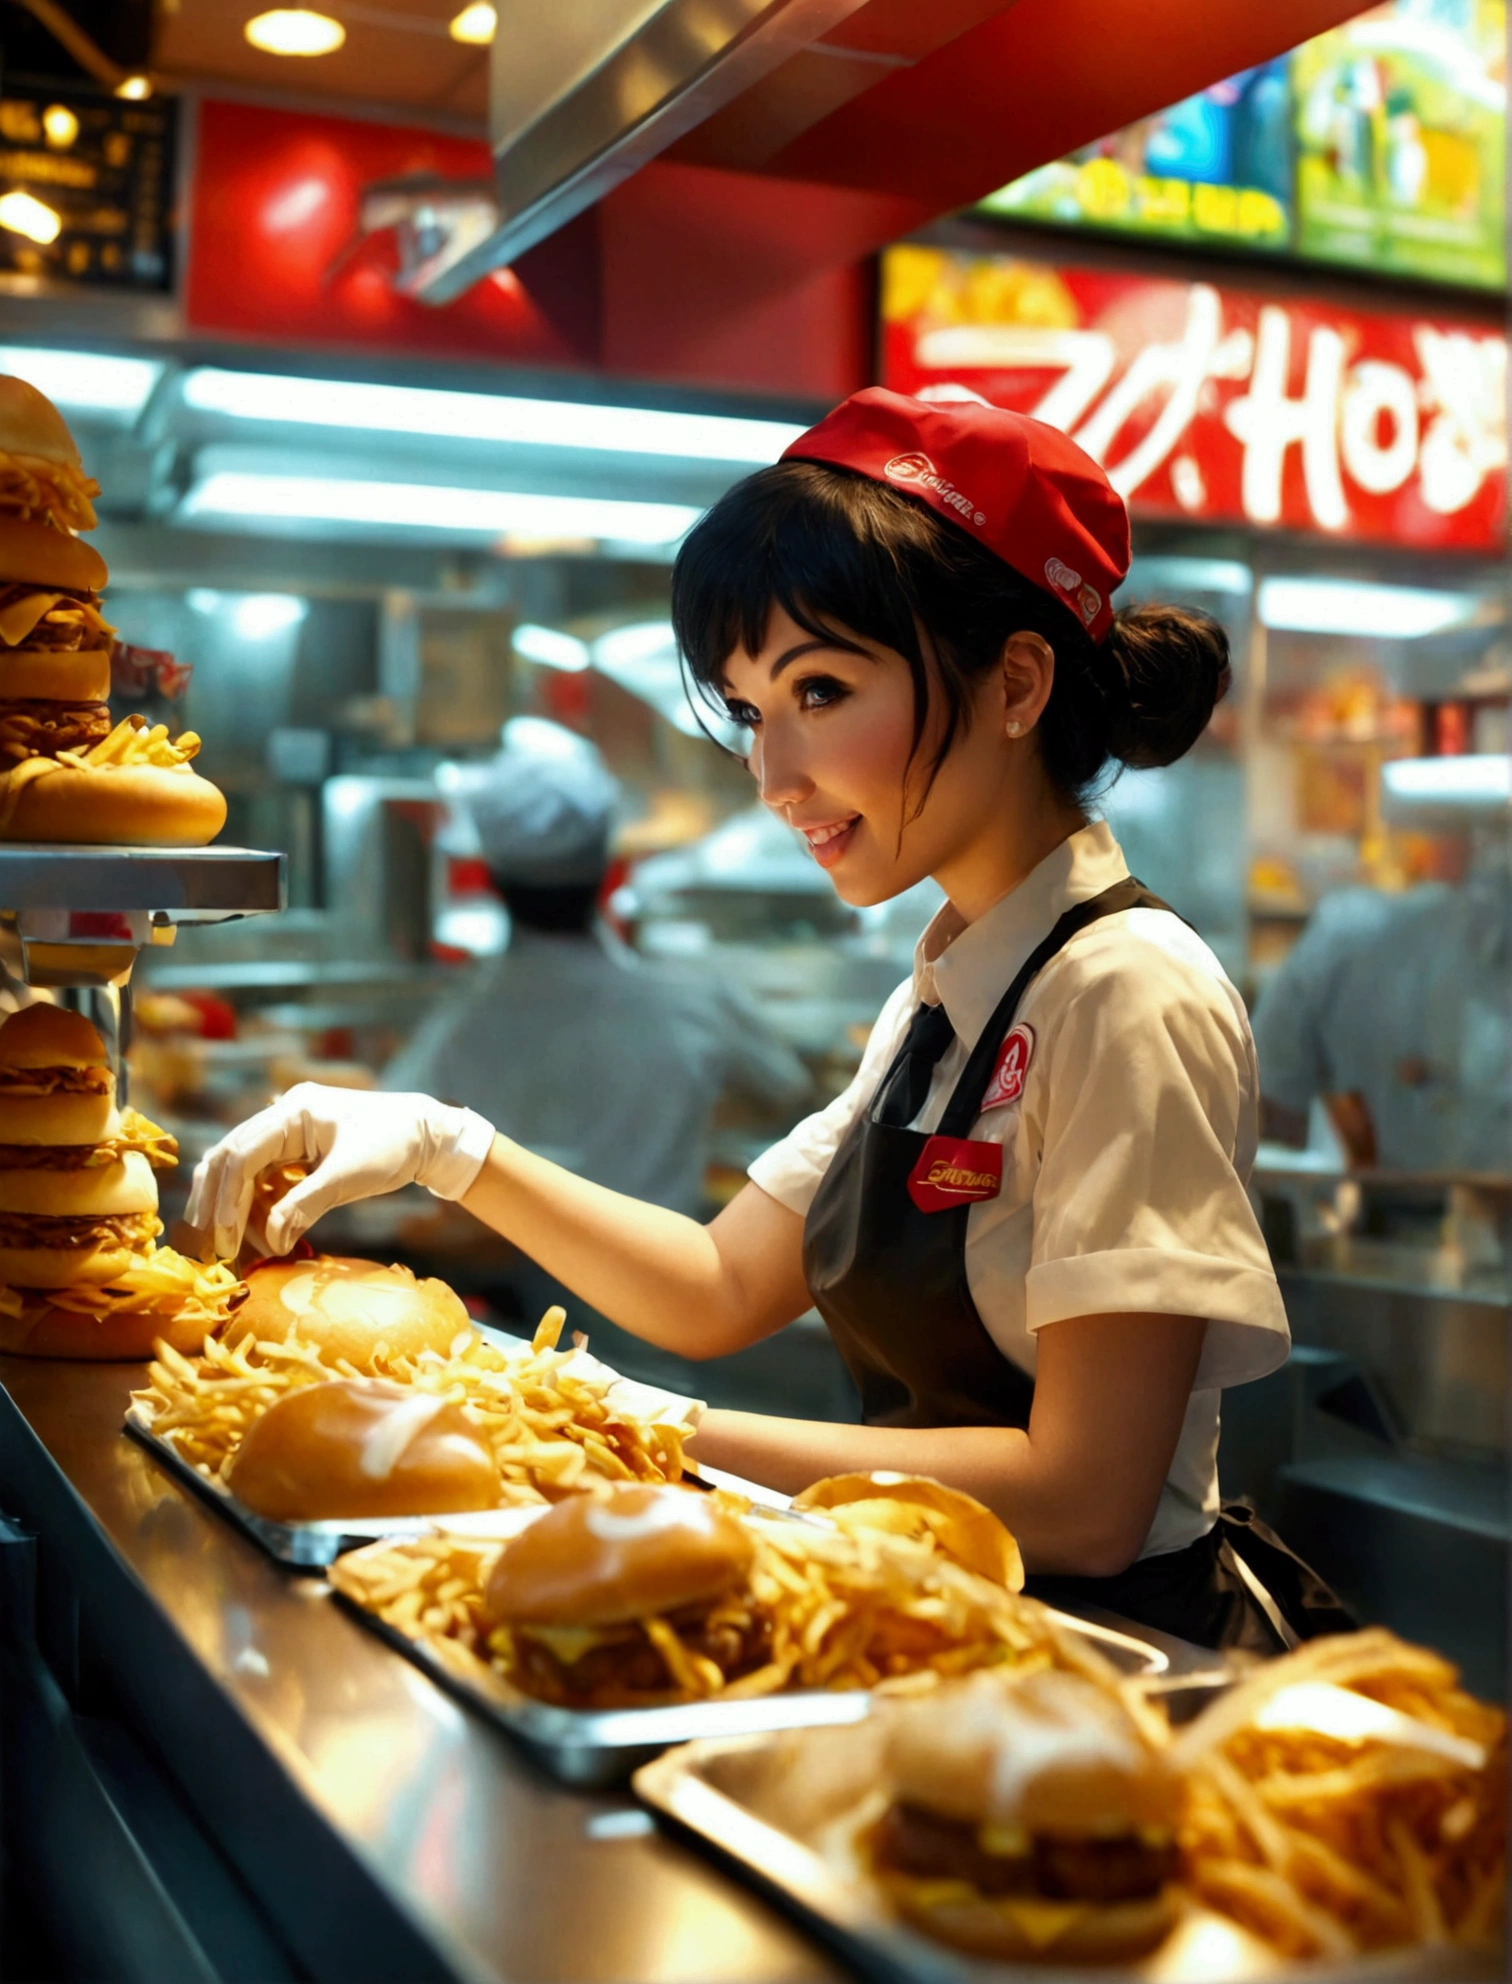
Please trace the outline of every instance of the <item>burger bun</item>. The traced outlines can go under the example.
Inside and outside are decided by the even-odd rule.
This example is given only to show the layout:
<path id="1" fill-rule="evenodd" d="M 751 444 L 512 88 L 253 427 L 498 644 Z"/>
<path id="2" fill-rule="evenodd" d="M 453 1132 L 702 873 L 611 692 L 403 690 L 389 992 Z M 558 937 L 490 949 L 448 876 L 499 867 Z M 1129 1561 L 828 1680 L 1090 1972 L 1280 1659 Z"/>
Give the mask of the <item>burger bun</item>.
<path id="1" fill-rule="evenodd" d="M 441 1279 L 419 1280 L 407 1267 L 345 1257 L 320 1256 L 264 1262 L 248 1272 L 249 1294 L 226 1327 L 223 1340 L 232 1345 L 249 1339 L 283 1341 L 293 1331 L 331 1364 L 343 1361 L 362 1373 L 383 1373 L 398 1359 L 413 1358 L 428 1350 L 446 1356 L 461 1337 L 473 1342 L 477 1335 L 460 1297 Z"/>
<path id="2" fill-rule="evenodd" d="M 899 1914 L 929 1936 L 985 1958 L 1007 1963 L 1109 1964 L 1137 1957 L 1157 1947 L 1173 1929 L 1181 1904 L 1179 1889 L 1169 1884 L 1150 1897 L 1113 1903 L 1066 1903 L 1029 1897 L 939 1896 L 939 1882 L 915 1882 L 905 1875 L 886 1874 L 881 1881 Z"/>
<path id="3" fill-rule="evenodd" d="M 0 1169 L 0 1214 L 27 1215 L 69 1219 L 93 1219 L 156 1212 L 158 1204 L 157 1184 L 150 1162 L 142 1151 L 128 1150 L 112 1163 L 69 1170 L 39 1169 Z"/>
<path id="4" fill-rule="evenodd" d="M 0 451 L 33 456 L 82 473 L 82 460 L 73 435 L 55 404 L 41 391 L 21 377 L 0 374 Z"/>
<path id="5" fill-rule="evenodd" d="M 497 1463 L 482 1432 L 457 1403 L 406 1386 L 369 1378 L 326 1382 L 287 1393 L 251 1424 L 226 1475 L 231 1494 L 256 1513 L 278 1522 L 430 1515 L 491 1509 L 502 1497 Z"/>
<path id="6" fill-rule="evenodd" d="M 213 840 L 225 823 L 227 806 L 220 789 L 185 766 L 138 764 L 92 766 L 82 769 L 55 761 L 44 774 L 31 776 L 14 795 L 6 792 L 7 779 L 0 777 L 0 814 L 5 814 L 0 840 L 56 844 L 201 847 Z"/>
<path id="7" fill-rule="evenodd" d="M 53 1304 L 45 1299 L 28 1299 L 19 1317 L 0 1316 L 0 1352 L 28 1357 L 92 1361 L 142 1361 L 151 1357 L 160 1339 L 186 1356 L 199 1355 L 213 1326 L 202 1317 L 196 1321 L 187 1312 L 169 1316 L 155 1310 L 112 1309 L 105 1314 L 83 1313 Z"/>
<path id="8" fill-rule="evenodd" d="M 43 700 L 76 705 L 108 701 L 111 690 L 111 662 L 109 646 L 70 650 L 37 648 L 0 649 L 0 700 Z"/>
<path id="9" fill-rule="evenodd" d="M 41 1001 L 10 1014 L 0 1026 L 0 1068 L 31 1069 L 61 1067 L 79 1068 L 106 1065 L 108 1058 L 105 1042 L 96 1028 L 81 1013 Z"/>
<path id="10" fill-rule="evenodd" d="M 11 515 L 0 515 L 0 583 L 27 584 L 46 589 L 58 588 L 78 593 L 97 593 L 108 583 L 108 568 L 100 553 L 83 539 L 49 524 L 25 520 Z M 5 442 L 0 431 L 0 449 L 12 445 Z"/>
<path id="11" fill-rule="evenodd" d="M 825 1512 L 846 1531 L 872 1529 L 919 1540 L 930 1539 L 937 1550 L 965 1568 L 1015 1592 L 1022 1590 L 1025 1574 L 1017 1541 L 996 1515 L 974 1499 L 931 1478 L 880 1470 L 822 1478 L 793 1500 L 795 1510 Z"/>
<path id="12" fill-rule="evenodd" d="M 483 1609 L 489 1620 L 505 1624 L 595 1628 L 620 1624 L 712 1600 L 738 1583 L 748 1571 L 754 1550 L 748 1534 L 710 1495 L 678 1486 L 624 1485 L 604 1495 L 579 1494 L 557 1504 L 505 1548 L 486 1586 Z"/>

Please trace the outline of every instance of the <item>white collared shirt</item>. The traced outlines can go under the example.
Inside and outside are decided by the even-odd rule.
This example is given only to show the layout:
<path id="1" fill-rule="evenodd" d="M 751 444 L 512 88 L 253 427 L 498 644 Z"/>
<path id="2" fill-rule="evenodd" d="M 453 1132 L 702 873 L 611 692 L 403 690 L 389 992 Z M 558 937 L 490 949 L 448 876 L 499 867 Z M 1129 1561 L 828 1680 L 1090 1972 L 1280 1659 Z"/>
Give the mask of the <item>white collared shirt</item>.
<path id="1" fill-rule="evenodd" d="M 1282 1300 L 1246 1189 L 1257 1141 L 1258 1088 L 1254 1047 L 1242 1001 L 1209 949 L 1176 915 L 1137 908 L 1103 918 L 1077 934 L 1029 985 L 1016 1017 L 1033 1031 L 1032 1051 L 1019 1098 L 978 1117 L 970 1136 L 1004 1146 L 1000 1196 L 970 1206 L 965 1258 L 970 1294 L 987 1331 L 1006 1358 L 1033 1374 L 1036 1331 L 1057 1321 L 1089 1314 L 1149 1312 L 1202 1316 L 1208 1325 L 1192 1397 L 1144 1555 L 1179 1549 L 1208 1531 L 1218 1511 L 1217 1451 L 1220 1389 L 1266 1375 L 1285 1361 L 1290 1339 Z M 916 947 L 914 971 L 882 1008 L 855 1080 L 831 1105 L 806 1119 L 749 1167 L 752 1181 L 782 1204 L 805 1214 L 845 1134 L 873 1099 L 919 1003 L 943 1003 L 955 1032 L 912 1128 L 935 1130 L 977 1039 L 1016 973 L 1064 912 L 1123 879 L 1129 871 L 1108 827 L 1099 821 L 1073 834 L 1002 900 L 969 926 L 947 902 Z"/>

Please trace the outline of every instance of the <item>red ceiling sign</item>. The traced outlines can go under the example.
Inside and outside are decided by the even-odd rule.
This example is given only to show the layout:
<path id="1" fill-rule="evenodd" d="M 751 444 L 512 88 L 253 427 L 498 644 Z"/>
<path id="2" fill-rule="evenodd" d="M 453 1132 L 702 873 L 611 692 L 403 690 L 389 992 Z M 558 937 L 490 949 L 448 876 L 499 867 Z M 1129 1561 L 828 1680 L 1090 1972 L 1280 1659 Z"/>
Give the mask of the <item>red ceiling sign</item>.
<path id="1" fill-rule="evenodd" d="M 432 132 L 358 120 L 211 100 L 201 104 L 198 120 L 185 309 L 190 328 L 224 334 L 530 363 L 572 360 L 570 343 L 512 270 L 497 270 L 448 307 L 432 308 L 395 288 L 400 261 L 395 230 L 385 223 L 394 192 L 416 184 L 468 187 L 490 182 L 493 162 L 486 144 Z"/>
<path id="2" fill-rule="evenodd" d="M 1500 552 L 1506 536 L 1506 337 L 1479 322 L 1341 308 L 1313 299 L 1256 294 L 1207 283 L 1158 279 L 905 245 L 884 256 L 882 383 L 929 399 L 973 396 L 1034 415 L 1067 431 L 1103 465 L 1136 514 L 1280 527 L 1407 545 Z"/>

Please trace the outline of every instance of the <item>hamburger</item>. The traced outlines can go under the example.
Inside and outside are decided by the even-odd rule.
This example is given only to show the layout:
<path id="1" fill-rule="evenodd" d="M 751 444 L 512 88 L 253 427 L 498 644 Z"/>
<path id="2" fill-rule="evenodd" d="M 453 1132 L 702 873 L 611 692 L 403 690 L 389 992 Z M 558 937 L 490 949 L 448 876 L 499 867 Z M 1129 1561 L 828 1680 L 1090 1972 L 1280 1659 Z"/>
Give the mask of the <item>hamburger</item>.
<path id="1" fill-rule="evenodd" d="M 198 1269 L 154 1245 L 160 1232 L 156 1171 L 177 1164 L 176 1141 L 136 1111 L 115 1107 L 115 1083 L 100 1034 L 81 1014 L 39 1003 L 12 1014 L 0 1027 L 0 1348 L 32 1355 L 147 1356 L 157 1335 L 198 1349 L 208 1329 L 223 1320 L 237 1283 L 221 1272 Z"/>
<path id="2" fill-rule="evenodd" d="M 217 789 L 187 769 L 199 741 L 190 734 L 174 744 L 136 719 L 113 727 L 109 703 L 114 630 L 101 613 L 100 592 L 109 577 L 105 561 L 76 534 L 94 527 L 97 484 L 85 475 L 77 447 L 63 417 L 46 397 L 21 379 L 0 375 L 0 838 L 56 842 L 202 844 L 220 830 L 226 809 Z"/>
<path id="3" fill-rule="evenodd" d="M 292 1334 L 315 1348 L 323 1362 L 335 1366 L 344 1364 L 363 1374 L 381 1375 L 429 1350 L 442 1357 L 460 1353 L 478 1337 L 462 1299 L 441 1279 L 418 1279 L 408 1267 L 346 1257 L 314 1256 L 261 1261 L 247 1271 L 247 1296 L 224 1332 L 228 1347 L 248 1340 L 282 1342 Z"/>
<path id="4" fill-rule="evenodd" d="M 861 1842 L 876 1879 L 902 1917 L 932 1937 L 996 1961 L 1113 1962 L 1154 1949 L 1172 1927 L 1176 1913 L 1178 1781 L 1114 1693 L 1081 1674 L 1045 1668 L 1017 1676 L 1002 1669 L 978 1673 L 931 1696 L 895 1705 L 886 1743 L 885 1780 L 891 1802 Z"/>
<path id="5" fill-rule="evenodd" d="M 868 1530 L 927 1542 L 934 1551 L 1015 1593 L 1022 1590 L 1026 1574 L 1016 1539 L 996 1515 L 972 1497 L 929 1478 L 879 1470 L 867 1473 L 825 1477 L 795 1497 L 792 1506 L 798 1512 L 821 1512 L 849 1535 Z"/>
<path id="6" fill-rule="evenodd" d="M 502 1499 L 499 1469 L 485 1437 L 460 1405 L 440 1396 L 374 1378 L 325 1382 L 292 1391 L 273 1403 L 249 1428 L 231 1464 L 226 1482 L 232 1494 L 256 1513 L 280 1522 L 439 1514 L 491 1509 Z"/>
<path id="7" fill-rule="evenodd" d="M 707 1693 L 765 1665 L 769 1653 L 770 1627 L 760 1608 L 751 1604 L 745 1587 L 755 1552 L 751 1536 L 714 1496 L 681 1487 L 633 1485 L 602 1496 L 582 1494 L 557 1504 L 505 1547 L 484 1588 L 482 1612 L 516 1682 L 536 1697 L 567 1707 L 635 1705 Z M 709 1663 L 701 1686 L 689 1688 L 681 1668 L 685 1660 Z"/>

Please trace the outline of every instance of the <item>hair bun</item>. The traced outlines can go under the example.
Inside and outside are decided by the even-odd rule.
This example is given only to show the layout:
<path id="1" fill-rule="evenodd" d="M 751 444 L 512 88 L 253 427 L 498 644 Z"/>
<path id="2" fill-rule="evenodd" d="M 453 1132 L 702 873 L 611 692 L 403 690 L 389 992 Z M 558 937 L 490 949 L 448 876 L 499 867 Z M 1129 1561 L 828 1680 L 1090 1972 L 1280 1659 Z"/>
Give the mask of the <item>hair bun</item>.
<path id="1" fill-rule="evenodd" d="M 1100 652 L 1105 664 L 1098 670 L 1106 712 L 1109 755 L 1131 768 L 1167 766 L 1185 754 L 1200 736 L 1231 682 L 1229 639 L 1220 622 L 1201 612 L 1174 606 L 1143 604 L 1119 609 Z"/>

